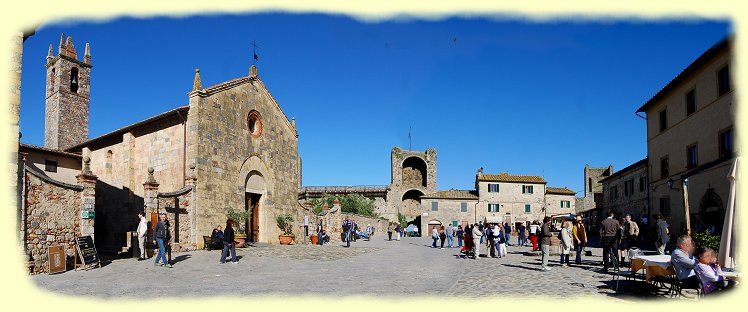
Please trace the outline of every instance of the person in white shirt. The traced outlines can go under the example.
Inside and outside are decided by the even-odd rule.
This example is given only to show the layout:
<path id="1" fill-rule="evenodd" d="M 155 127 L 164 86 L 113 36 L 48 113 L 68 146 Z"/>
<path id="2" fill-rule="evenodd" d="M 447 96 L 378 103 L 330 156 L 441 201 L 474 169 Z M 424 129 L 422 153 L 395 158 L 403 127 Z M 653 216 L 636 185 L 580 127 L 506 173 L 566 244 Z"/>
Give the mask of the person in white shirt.
<path id="1" fill-rule="evenodd" d="M 140 255 L 138 261 L 145 260 L 145 245 L 147 230 L 147 221 L 145 217 L 145 213 L 141 210 L 138 214 L 140 220 L 138 225 L 137 232 L 139 245 Z"/>

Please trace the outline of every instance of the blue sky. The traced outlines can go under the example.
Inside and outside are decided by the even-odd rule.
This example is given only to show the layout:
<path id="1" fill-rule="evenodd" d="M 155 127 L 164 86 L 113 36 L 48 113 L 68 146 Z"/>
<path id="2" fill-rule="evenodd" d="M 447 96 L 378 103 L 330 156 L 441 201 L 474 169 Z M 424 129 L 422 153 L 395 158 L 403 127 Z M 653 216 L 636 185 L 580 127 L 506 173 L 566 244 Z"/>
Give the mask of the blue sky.
<path id="1" fill-rule="evenodd" d="M 81 59 L 86 42 L 91 43 L 92 65 L 89 137 L 94 137 L 188 103 L 195 68 L 200 68 L 204 87 L 246 75 L 252 62 L 252 41 L 256 39 L 259 75 L 288 116 L 297 119 L 304 186 L 390 184 L 390 151 L 393 145 L 408 149 L 408 130 L 412 128 L 412 148 L 419 151 L 433 146 L 438 154 L 437 189 L 472 189 L 476 170 L 482 166 L 487 173 L 542 175 L 550 185 L 582 192 L 584 164 L 602 167 L 612 164 L 616 171 L 646 156 L 645 122 L 633 112 L 709 47 L 733 31 L 730 21 L 676 20 L 651 22 L 624 20 L 593 21 L 565 20 L 537 23 L 517 19 L 449 18 L 436 21 L 402 20 L 366 23 L 344 16 L 317 14 L 269 14 L 227 15 L 145 19 L 123 18 L 105 22 L 73 22 L 42 26 L 24 45 L 21 105 L 21 142 L 39 145 L 44 144 L 44 65 L 49 43 L 56 48 L 61 32 L 72 36 Z"/>

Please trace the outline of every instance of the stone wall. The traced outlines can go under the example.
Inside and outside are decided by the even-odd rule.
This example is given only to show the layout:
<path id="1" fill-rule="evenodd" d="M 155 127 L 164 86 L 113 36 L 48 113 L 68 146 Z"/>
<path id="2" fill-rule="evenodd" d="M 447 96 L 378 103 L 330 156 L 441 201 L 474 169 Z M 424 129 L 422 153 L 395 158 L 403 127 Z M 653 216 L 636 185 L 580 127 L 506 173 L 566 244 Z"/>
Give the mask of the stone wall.
<path id="1" fill-rule="evenodd" d="M 194 211 L 192 204 L 192 189 L 185 189 L 175 192 L 174 194 L 166 193 L 159 193 L 158 202 L 158 213 L 165 211 L 171 224 L 172 250 L 179 251 L 195 250 L 197 247 L 197 241 L 195 238 L 193 225 Z M 178 211 L 179 217 L 176 216 Z"/>
<path id="2" fill-rule="evenodd" d="M 93 235 L 93 219 L 84 219 L 80 218 L 82 210 L 94 210 L 93 204 L 95 177 L 79 175 L 79 182 L 84 185 L 75 185 L 53 180 L 45 176 L 33 167 L 25 166 L 23 196 L 25 225 L 23 229 L 25 249 L 30 256 L 32 274 L 47 272 L 48 268 L 48 247 L 62 245 L 66 247 L 67 268 L 73 268 L 76 250 L 74 238 L 78 236 Z"/>

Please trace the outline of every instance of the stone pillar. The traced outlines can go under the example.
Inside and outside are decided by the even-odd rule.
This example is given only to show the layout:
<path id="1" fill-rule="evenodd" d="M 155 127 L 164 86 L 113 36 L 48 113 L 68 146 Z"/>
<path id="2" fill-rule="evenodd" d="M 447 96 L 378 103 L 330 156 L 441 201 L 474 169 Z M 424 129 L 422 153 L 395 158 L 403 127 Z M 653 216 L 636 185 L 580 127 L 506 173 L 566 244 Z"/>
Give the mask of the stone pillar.
<path id="1" fill-rule="evenodd" d="M 196 185 L 197 178 L 195 170 L 196 164 L 193 163 L 189 165 L 189 171 L 185 178 L 185 186 L 192 187 L 192 189 L 189 194 L 188 205 L 190 220 L 190 236 L 193 241 L 189 243 L 194 243 L 197 248 L 202 248 L 203 241 L 197 238 L 203 236 L 198 235 L 197 226 L 197 217 L 196 219 L 197 212 L 195 203 L 197 198 L 196 195 L 197 183 Z"/>
<path id="2" fill-rule="evenodd" d="M 90 169 L 90 157 L 86 156 L 83 159 L 84 164 L 80 174 L 76 176 L 78 184 L 82 185 L 84 189 L 81 193 L 81 218 L 79 230 L 76 234 L 80 234 L 82 236 L 90 236 L 94 239 L 94 230 L 95 216 L 93 213 L 95 210 L 95 189 L 98 178 L 93 173 Z M 83 213 L 88 213 L 89 217 L 83 219 Z"/>
<path id="3" fill-rule="evenodd" d="M 154 170 L 151 166 L 148 169 L 148 177 L 145 183 L 143 183 L 144 189 L 144 205 L 145 213 L 147 217 L 152 213 L 158 213 L 158 191 L 159 185 L 155 179 L 153 175 Z"/>

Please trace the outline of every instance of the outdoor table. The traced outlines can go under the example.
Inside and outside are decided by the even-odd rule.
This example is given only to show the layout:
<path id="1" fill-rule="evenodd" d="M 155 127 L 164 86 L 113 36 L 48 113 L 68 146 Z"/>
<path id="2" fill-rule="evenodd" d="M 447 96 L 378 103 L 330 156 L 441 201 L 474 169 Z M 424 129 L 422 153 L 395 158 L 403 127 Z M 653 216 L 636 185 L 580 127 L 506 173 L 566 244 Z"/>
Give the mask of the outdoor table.
<path id="1" fill-rule="evenodd" d="M 728 272 L 722 271 L 720 275 L 723 277 L 727 280 L 737 281 L 738 279 L 738 273 L 733 271 L 734 272 Z"/>
<path id="2" fill-rule="evenodd" d="M 671 263 L 670 264 L 671 258 L 669 255 L 654 255 L 650 256 L 636 256 L 631 259 L 631 271 L 636 272 L 644 268 L 646 271 L 646 281 L 649 282 L 654 276 L 664 276 L 675 275 L 674 269 Z"/>

